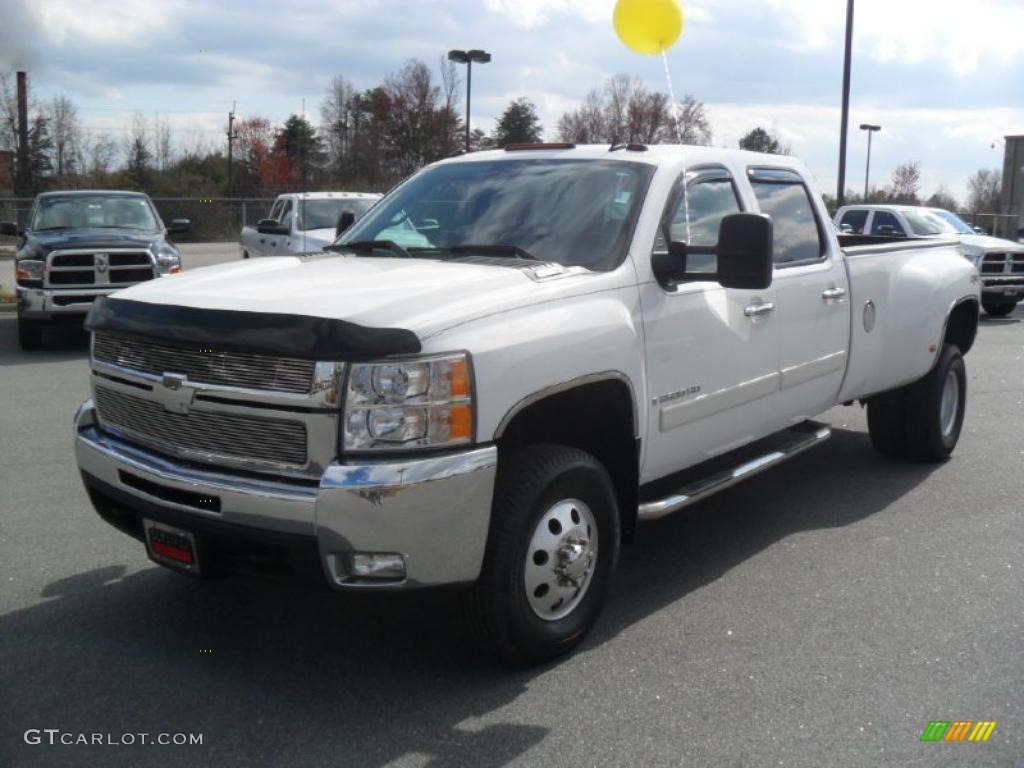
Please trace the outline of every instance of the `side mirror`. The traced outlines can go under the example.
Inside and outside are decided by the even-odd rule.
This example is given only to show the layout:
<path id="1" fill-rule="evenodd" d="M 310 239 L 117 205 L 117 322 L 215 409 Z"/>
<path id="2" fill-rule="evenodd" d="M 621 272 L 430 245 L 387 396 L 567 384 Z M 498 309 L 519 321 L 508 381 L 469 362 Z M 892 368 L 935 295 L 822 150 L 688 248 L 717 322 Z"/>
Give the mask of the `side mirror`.
<path id="1" fill-rule="evenodd" d="M 13 236 L 19 236 L 24 233 L 14 222 L 0 222 L 0 235 Z"/>
<path id="2" fill-rule="evenodd" d="M 355 214 L 352 211 L 347 210 L 340 212 L 336 225 L 336 237 L 338 236 L 348 229 L 356 220 Z"/>
<path id="3" fill-rule="evenodd" d="M 715 281 L 726 288 L 749 289 L 766 289 L 771 285 L 773 273 L 773 225 L 769 216 L 751 213 L 737 213 L 724 216 L 720 224 L 718 242 L 716 246 L 691 246 L 677 242 L 670 242 L 668 252 L 654 255 L 652 265 L 655 275 L 660 282 Z M 687 259 L 688 255 L 713 255 L 717 257 L 716 272 L 687 272 Z"/>
<path id="4" fill-rule="evenodd" d="M 191 221 L 188 219 L 174 219 L 166 229 L 168 234 L 184 233 L 189 231 L 191 228 Z"/>
<path id="5" fill-rule="evenodd" d="M 986 235 L 988 234 L 985 229 L 979 226 L 973 226 L 972 228 L 976 234 L 982 235 Z"/>
<path id="6" fill-rule="evenodd" d="M 263 219 L 258 222 L 257 227 L 257 232 L 262 234 L 275 235 L 287 235 L 289 231 L 288 227 L 282 225 L 274 219 Z"/>

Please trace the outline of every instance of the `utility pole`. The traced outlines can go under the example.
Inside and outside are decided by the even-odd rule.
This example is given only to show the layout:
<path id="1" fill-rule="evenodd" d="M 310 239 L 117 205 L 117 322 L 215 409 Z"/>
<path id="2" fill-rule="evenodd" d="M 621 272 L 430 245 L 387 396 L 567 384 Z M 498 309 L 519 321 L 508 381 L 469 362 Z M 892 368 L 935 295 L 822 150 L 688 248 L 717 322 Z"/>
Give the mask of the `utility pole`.
<path id="1" fill-rule="evenodd" d="M 27 94 L 27 73 L 19 70 L 16 75 L 18 136 L 16 185 L 17 187 L 16 196 L 31 196 L 31 174 L 30 173 Z"/>
<path id="2" fill-rule="evenodd" d="M 233 195 L 233 142 L 239 137 L 234 130 L 235 112 L 236 102 L 233 103 L 232 111 L 228 114 L 228 128 L 227 132 L 228 148 L 228 165 L 227 194 L 229 197 Z"/>
<path id="3" fill-rule="evenodd" d="M 845 45 L 843 83 L 841 124 L 839 158 L 839 164 L 836 203 L 837 207 L 842 207 L 844 200 L 846 165 L 847 131 L 848 125 L 849 103 L 854 7 L 854 0 L 847 0 L 847 11 Z"/>

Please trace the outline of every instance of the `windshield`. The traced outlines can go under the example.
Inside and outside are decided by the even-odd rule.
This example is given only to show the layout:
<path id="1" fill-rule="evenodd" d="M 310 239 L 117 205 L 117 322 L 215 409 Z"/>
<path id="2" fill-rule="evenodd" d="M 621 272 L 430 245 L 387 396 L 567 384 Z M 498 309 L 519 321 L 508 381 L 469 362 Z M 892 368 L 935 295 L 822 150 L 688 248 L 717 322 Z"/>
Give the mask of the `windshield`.
<path id="1" fill-rule="evenodd" d="M 114 195 L 77 195 L 47 195 L 40 198 L 34 210 L 29 229 L 40 231 L 57 229 L 100 228 L 125 229 L 152 233 L 161 229 L 148 199 L 140 196 Z"/>
<path id="2" fill-rule="evenodd" d="M 345 211 L 351 211 L 357 220 L 363 216 L 377 200 L 372 198 L 335 198 L 329 199 L 299 200 L 297 226 L 298 230 L 334 229 L 341 213 Z"/>
<path id="3" fill-rule="evenodd" d="M 943 209 L 930 209 L 929 213 L 945 223 L 949 228 L 945 232 L 954 232 L 960 234 L 976 234 L 972 227 L 965 222 L 958 216 L 954 213 Z"/>
<path id="4" fill-rule="evenodd" d="M 413 256 L 433 256 L 440 250 L 462 246 L 498 246 L 518 248 L 540 260 L 604 270 L 616 267 L 623 257 L 654 167 L 629 161 L 589 160 L 516 159 L 512 160 L 451 163 L 432 167 L 413 177 L 371 210 L 359 223 L 349 229 L 339 242 L 392 241 L 405 248 Z"/>
<path id="5" fill-rule="evenodd" d="M 920 236 L 930 236 L 951 233 L 951 226 L 947 223 L 930 212 L 924 211 L 904 210 L 903 215 L 914 234 Z"/>

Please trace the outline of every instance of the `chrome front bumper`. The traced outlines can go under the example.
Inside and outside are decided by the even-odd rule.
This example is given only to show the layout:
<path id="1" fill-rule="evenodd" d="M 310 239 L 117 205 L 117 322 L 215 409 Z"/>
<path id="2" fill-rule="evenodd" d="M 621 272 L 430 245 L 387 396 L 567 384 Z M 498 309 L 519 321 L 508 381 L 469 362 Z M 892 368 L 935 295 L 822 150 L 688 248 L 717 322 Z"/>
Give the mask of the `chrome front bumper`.
<path id="1" fill-rule="evenodd" d="M 487 538 L 497 462 L 496 446 L 415 459 L 331 463 L 317 484 L 259 478 L 198 467 L 170 460 L 102 431 L 97 424 L 92 399 L 80 406 L 75 418 L 77 464 L 83 474 L 143 503 L 194 516 L 196 520 L 218 521 L 258 531 L 315 536 L 326 580 L 334 589 L 428 586 L 472 582 L 479 576 Z M 352 554 L 357 553 L 400 553 L 405 561 L 406 575 L 403 581 L 360 581 L 347 572 Z M 199 508 L 174 500 L 176 490 L 219 499 L 220 512 Z M 161 497 L 139 489 L 139 485 L 169 491 Z M 130 486 L 122 480 L 126 476 L 137 479 Z"/>
<path id="2" fill-rule="evenodd" d="M 17 286 L 16 291 L 21 316 L 27 319 L 46 319 L 67 316 L 82 316 L 87 313 L 96 297 L 108 295 L 119 289 L 50 289 L 28 288 Z"/>

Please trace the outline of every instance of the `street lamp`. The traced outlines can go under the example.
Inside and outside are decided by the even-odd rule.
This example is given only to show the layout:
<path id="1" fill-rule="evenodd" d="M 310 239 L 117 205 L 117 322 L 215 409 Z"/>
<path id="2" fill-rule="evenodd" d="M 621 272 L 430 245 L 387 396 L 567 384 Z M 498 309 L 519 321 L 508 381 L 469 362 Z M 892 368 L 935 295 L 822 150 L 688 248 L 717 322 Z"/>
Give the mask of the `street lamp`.
<path id="1" fill-rule="evenodd" d="M 470 152 L 470 108 L 472 63 L 476 62 L 481 64 L 491 62 L 491 54 L 479 49 L 471 50 L 449 50 L 447 59 L 454 62 L 467 64 L 467 81 L 465 131 L 465 152 Z"/>
<path id="2" fill-rule="evenodd" d="M 881 130 L 881 125 L 861 124 L 859 128 L 868 132 L 868 143 L 865 175 L 864 198 L 864 202 L 867 202 L 870 165 L 872 137 L 873 133 Z"/>

